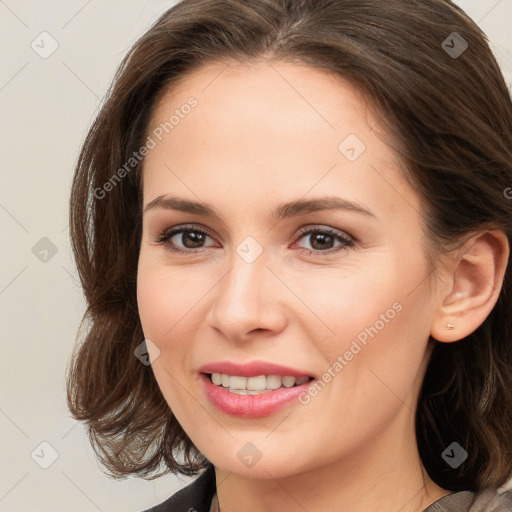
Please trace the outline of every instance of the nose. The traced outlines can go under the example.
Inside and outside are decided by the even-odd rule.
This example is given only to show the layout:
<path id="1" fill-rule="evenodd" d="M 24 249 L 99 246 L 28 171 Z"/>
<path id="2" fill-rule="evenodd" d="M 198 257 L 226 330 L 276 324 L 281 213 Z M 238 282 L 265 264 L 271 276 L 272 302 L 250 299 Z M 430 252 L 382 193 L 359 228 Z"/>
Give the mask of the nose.
<path id="1" fill-rule="evenodd" d="M 233 255 L 231 268 L 212 291 L 214 295 L 207 318 L 208 324 L 213 328 L 219 331 L 227 338 L 236 342 L 243 342 L 248 341 L 254 337 L 255 333 L 263 333 L 268 336 L 277 334 L 285 328 L 286 320 L 284 305 L 280 299 L 285 287 L 267 266 L 268 261 L 264 252 L 254 261 L 249 263 L 237 254 Z"/>

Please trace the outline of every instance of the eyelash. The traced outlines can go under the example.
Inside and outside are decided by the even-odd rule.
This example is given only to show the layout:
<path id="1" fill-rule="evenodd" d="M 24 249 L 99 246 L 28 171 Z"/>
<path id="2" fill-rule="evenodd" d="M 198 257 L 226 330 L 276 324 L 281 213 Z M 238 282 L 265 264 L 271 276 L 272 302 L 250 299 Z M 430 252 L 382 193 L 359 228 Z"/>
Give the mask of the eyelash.
<path id="1" fill-rule="evenodd" d="M 300 230 L 296 236 L 300 239 L 303 235 L 310 235 L 318 233 L 332 235 L 334 238 L 343 243 L 343 246 L 324 251 L 299 248 L 300 252 L 307 255 L 326 255 L 338 252 L 353 247 L 355 243 L 353 239 L 346 236 L 337 231 L 330 228 L 315 228 Z M 174 252 L 184 254 L 192 254 L 203 251 L 204 248 L 184 250 L 167 243 L 174 235 L 187 232 L 194 232 L 212 238 L 208 233 L 203 230 L 196 227 L 188 226 L 179 226 L 160 232 L 156 237 L 155 242 L 168 245 L 169 249 Z"/>

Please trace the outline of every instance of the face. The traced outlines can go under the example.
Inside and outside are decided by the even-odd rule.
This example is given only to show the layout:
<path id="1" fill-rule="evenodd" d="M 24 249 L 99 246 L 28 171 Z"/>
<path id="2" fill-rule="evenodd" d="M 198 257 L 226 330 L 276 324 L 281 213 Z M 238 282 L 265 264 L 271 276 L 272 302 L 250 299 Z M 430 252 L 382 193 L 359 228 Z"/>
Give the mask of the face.
<path id="1" fill-rule="evenodd" d="M 378 135 L 378 118 L 353 86 L 320 70 L 283 62 L 247 65 L 209 64 L 160 97 L 148 131 L 155 144 L 145 159 L 143 175 L 143 229 L 138 272 L 138 306 L 145 336 L 152 344 L 154 374 L 170 409 L 199 450 L 219 468 L 261 478 L 280 477 L 313 469 L 359 453 L 372 444 L 413 430 L 415 405 L 428 359 L 428 336 L 435 309 L 429 284 L 418 196 L 403 178 L 397 157 Z M 251 466 L 248 457 L 262 458 Z"/>

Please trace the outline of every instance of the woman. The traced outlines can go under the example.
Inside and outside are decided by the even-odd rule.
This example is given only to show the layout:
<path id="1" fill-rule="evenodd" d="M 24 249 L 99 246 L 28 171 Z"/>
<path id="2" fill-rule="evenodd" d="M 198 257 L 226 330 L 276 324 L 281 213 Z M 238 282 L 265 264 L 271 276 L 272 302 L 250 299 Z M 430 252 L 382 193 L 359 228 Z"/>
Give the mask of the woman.
<path id="1" fill-rule="evenodd" d="M 244 511 L 484 511 L 512 510 L 512 495 L 503 487 L 512 476 L 512 285 L 509 262 L 512 227 L 512 103 L 504 81 L 483 33 L 458 7 L 446 0 L 358 0 L 185 0 L 168 10 L 129 52 L 86 139 L 76 169 L 71 200 L 71 238 L 88 306 L 84 337 L 73 358 L 68 377 L 68 403 L 75 418 L 85 421 L 98 456 L 111 475 L 154 477 L 169 471 L 199 478 L 153 510 Z"/>

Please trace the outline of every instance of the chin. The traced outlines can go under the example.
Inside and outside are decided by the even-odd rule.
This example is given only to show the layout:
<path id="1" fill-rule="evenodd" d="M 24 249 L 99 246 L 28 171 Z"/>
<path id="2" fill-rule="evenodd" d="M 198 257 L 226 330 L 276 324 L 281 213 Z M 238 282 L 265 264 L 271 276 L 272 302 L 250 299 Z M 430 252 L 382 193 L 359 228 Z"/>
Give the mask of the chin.
<path id="1" fill-rule="evenodd" d="M 205 454 L 215 467 L 223 471 L 235 474 L 242 477 L 265 480 L 285 478 L 306 471 L 308 469 L 293 456 L 297 453 L 297 449 L 292 449 L 289 455 L 277 446 L 272 448 L 264 449 L 259 450 L 261 454 L 261 458 L 257 458 L 257 453 L 255 448 L 247 443 L 242 443 L 242 449 L 238 448 L 234 451 L 234 456 L 229 456 L 226 449 L 221 453 L 212 453 L 210 457 Z M 253 460 L 250 459 L 251 450 L 253 454 Z"/>

